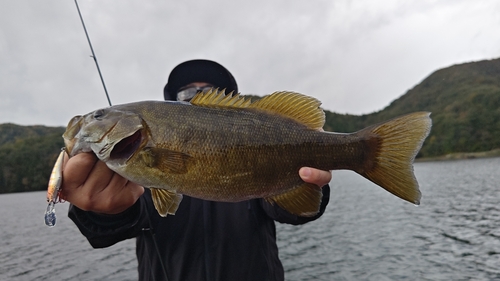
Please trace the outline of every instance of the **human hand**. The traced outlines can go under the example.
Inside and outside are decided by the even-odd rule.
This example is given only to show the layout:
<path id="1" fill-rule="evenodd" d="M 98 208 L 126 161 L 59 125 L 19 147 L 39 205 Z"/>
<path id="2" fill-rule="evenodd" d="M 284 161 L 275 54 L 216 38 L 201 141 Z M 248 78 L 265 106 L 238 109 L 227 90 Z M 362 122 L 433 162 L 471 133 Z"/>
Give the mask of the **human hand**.
<path id="1" fill-rule="evenodd" d="M 320 187 L 322 187 L 326 185 L 330 182 L 332 177 L 331 172 L 332 171 L 325 171 L 307 167 L 302 167 L 299 171 L 299 175 L 302 179 L 305 182 L 314 184 Z"/>
<path id="2" fill-rule="evenodd" d="M 63 170 L 61 198 L 71 203 L 84 211 L 92 211 L 97 213 L 110 214 L 117 214 L 124 211 L 133 205 L 144 192 L 144 187 L 131 182 L 109 169 L 104 162 L 98 160 L 96 156 L 92 153 L 81 153 L 69 158 L 66 153 L 63 165 Z"/>

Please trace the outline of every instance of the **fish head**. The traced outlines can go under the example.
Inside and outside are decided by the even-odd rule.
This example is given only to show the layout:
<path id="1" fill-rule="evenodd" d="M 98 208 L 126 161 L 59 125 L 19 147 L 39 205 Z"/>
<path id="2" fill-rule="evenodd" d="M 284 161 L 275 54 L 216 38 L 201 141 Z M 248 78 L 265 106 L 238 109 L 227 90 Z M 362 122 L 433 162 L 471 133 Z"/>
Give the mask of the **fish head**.
<path id="1" fill-rule="evenodd" d="M 71 119 L 63 136 L 67 152 L 71 157 L 82 152 L 94 152 L 99 159 L 105 162 L 109 160 L 116 159 L 128 160 L 139 148 L 143 143 L 147 142 L 146 137 L 146 124 L 139 114 L 116 106 L 97 110 L 82 116 L 76 116 Z"/>

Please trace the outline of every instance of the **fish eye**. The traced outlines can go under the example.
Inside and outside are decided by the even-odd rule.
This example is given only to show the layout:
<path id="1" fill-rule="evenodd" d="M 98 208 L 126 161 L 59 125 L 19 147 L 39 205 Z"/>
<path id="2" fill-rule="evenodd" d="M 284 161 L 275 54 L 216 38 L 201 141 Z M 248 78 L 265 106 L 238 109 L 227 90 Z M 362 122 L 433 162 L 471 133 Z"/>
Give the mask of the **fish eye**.
<path id="1" fill-rule="evenodd" d="M 103 109 L 98 109 L 100 110 L 96 110 L 93 115 L 94 119 L 98 119 L 98 120 L 102 119 L 102 118 L 105 113 Z"/>

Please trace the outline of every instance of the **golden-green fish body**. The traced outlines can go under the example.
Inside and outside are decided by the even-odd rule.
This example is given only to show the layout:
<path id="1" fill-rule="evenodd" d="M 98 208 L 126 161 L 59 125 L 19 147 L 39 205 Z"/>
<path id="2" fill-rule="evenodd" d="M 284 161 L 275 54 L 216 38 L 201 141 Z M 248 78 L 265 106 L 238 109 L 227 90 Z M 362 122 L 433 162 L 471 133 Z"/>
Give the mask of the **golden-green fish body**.
<path id="1" fill-rule="evenodd" d="M 300 168 L 306 166 L 326 170 L 346 169 L 353 170 L 405 200 L 418 204 L 420 199 L 418 184 L 413 174 L 412 162 L 430 130 L 431 124 L 429 113 L 423 112 L 412 114 L 350 134 L 333 133 L 319 131 L 324 123 L 324 115 L 318 100 L 297 93 L 277 92 L 252 103 L 242 97 L 229 95 L 215 91 L 199 94 L 190 103 L 149 101 L 120 105 L 94 111 L 84 116 L 76 116 L 70 122 L 64 135 L 67 150 L 71 156 L 81 152 L 93 151 L 108 167 L 131 181 L 152 189 L 153 201 L 161 215 L 173 214 L 182 198 L 182 194 L 208 200 L 234 202 L 256 198 L 264 198 L 297 215 L 311 216 L 318 212 L 322 194 L 319 188 L 302 181 L 298 174 Z"/>

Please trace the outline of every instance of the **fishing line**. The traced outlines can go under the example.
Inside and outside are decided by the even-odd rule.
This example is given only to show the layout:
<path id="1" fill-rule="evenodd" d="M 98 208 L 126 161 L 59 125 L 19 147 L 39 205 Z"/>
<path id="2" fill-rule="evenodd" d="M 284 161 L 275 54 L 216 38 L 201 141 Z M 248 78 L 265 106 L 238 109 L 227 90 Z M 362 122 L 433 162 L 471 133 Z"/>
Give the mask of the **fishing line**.
<path id="1" fill-rule="evenodd" d="M 91 56 L 94 60 L 104 89 L 109 105 L 112 106 L 112 104 L 106 87 L 100 68 L 98 62 L 97 57 L 95 54 L 92 44 L 85 25 L 83 18 L 78 5 L 77 0 L 74 0 L 81 22 L 86 35 L 86 37 L 90 47 L 92 55 Z"/>

